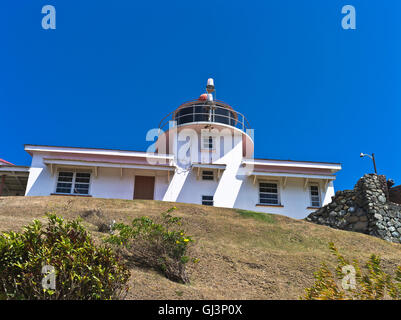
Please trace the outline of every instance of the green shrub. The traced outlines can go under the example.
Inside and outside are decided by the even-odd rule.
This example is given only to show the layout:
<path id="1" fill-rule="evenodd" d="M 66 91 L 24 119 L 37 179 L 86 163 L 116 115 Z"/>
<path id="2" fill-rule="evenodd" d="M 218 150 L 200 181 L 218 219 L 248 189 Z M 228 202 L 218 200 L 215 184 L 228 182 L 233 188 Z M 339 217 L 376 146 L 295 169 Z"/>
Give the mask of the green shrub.
<path id="1" fill-rule="evenodd" d="M 305 294 L 303 298 L 309 300 L 364 300 L 401 299 L 401 266 L 396 267 L 394 278 L 382 270 L 380 257 L 372 254 L 366 263 L 365 268 L 361 268 L 358 260 L 354 259 L 351 263 L 340 254 L 334 244 L 330 242 L 329 247 L 331 251 L 337 258 L 337 265 L 334 273 L 329 270 L 327 264 L 323 263 L 320 269 L 314 274 L 315 280 L 314 285 L 310 288 L 305 289 Z M 354 280 L 353 286 L 350 286 L 349 278 L 351 274 L 346 274 L 343 268 L 345 267 L 349 269 L 350 265 L 355 272 L 353 276 Z M 347 280 L 345 289 L 342 284 L 343 280 Z M 348 278 L 344 279 L 345 275 Z"/>
<path id="2" fill-rule="evenodd" d="M 78 220 L 66 222 L 55 215 L 49 214 L 47 227 L 43 227 L 39 220 L 34 220 L 33 224 L 26 226 L 21 233 L 10 232 L 0 235 L 0 298 L 8 299 L 117 299 L 127 292 L 128 288 L 126 284 L 129 278 L 129 272 L 118 256 L 114 254 L 111 248 L 104 246 L 96 247 L 90 236 Z M 42 274 L 42 269 L 44 265 L 52 266 L 55 271 L 55 289 L 43 287 L 42 282 L 46 274 Z"/>
<path id="3" fill-rule="evenodd" d="M 187 254 L 188 248 L 193 241 L 191 237 L 185 234 L 185 231 L 181 229 L 181 218 L 173 217 L 170 213 L 177 208 L 174 207 L 161 214 L 161 222 L 157 223 L 148 217 L 142 217 L 134 219 L 130 225 L 119 223 L 114 224 L 113 231 L 118 231 L 108 237 L 105 241 L 113 244 L 125 249 L 123 251 L 126 257 L 138 265 L 142 265 L 160 270 L 170 280 L 183 283 L 190 282 L 185 269 L 185 265 L 190 259 Z M 191 261 L 197 262 L 196 258 Z"/>

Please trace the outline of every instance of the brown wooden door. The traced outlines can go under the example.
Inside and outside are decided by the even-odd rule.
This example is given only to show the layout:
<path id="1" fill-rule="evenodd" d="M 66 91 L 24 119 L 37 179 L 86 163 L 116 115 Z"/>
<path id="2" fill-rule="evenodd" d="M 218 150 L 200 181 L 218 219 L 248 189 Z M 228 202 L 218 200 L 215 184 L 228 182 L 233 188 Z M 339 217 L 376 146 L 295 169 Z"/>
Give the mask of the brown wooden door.
<path id="1" fill-rule="evenodd" d="M 154 191 L 155 177 L 149 176 L 135 176 L 134 193 L 134 199 L 142 199 L 153 200 L 154 196 Z"/>

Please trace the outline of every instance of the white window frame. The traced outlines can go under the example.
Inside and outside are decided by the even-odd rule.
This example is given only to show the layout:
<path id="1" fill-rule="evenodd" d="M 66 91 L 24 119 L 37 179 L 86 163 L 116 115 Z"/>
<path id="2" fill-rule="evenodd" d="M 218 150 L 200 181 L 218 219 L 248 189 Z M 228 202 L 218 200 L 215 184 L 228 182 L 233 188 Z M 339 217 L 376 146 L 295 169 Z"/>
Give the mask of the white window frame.
<path id="1" fill-rule="evenodd" d="M 208 135 L 202 135 L 201 138 L 201 150 L 208 151 L 215 151 L 216 149 L 216 137 L 212 135 Z"/>
<path id="2" fill-rule="evenodd" d="M 202 195 L 201 200 L 201 204 L 203 205 L 214 206 L 214 196 L 212 195 Z M 205 197 L 210 197 L 213 199 L 211 200 L 207 200 L 203 198 Z M 208 202 L 212 204 L 205 204 L 205 202 Z"/>
<path id="3" fill-rule="evenodd" d="M 309 199 L 309 203 L 311 208 L 320 208 L 322 205 L 321 189 L 319 183 L 309 183 L 308 186 Z M 311 188 L 312 186 L 317 187 L 318 191 L 319 202 L 319 206 L 317 206 L 313 205 L 312 192 Z"/>
<path id="4" fill-rule="evenodd" d="M 202 170 L 202 181 L 214 181 L 215 179 L 215 174 L 214 170 Z M 205 179 L 205 177 L 212 177 L 212 179 Z M 211 174 L 207 173 L 208 174 L 203 174 L 206 172 L 211 172 Z"/>
<path id="5" fill-rule="evenodd" d="M 275 180 L 261 180 L 259 181 L 258 182 L 258 189 L 259 205 L 274 206 L 281 206 L 281 189 L 280 182 Z M 261 201 L 261 190 L 260 192 L 261 187 L 261 183 L 265 183 L 276 184 L 277 188 L 277 204 L 275 203 L 264 203 Z M 262 193 L 271 194 L 273 193 L 263 192 Z"/>
<path id="6" fill-rule="evenodd" d="M 92 171 L 90 170 L 70 169 L 66 168 L 61 168 L 57 170 L 57 173 L 55 187 L 55 194 L 70 195 L 90 195 L 91 193 L 92 175 Z M 73 174 L 72 178 L 71 185 L 70 193 L 57 192 L 57 187 L 59 182 L 59 178 L 60 172 L 68 172 Z M 89 181 L 88 183 L 82 182 L 78 182 L 78 184 L 87 184 L 88 186 L 88 193 L 74 193 L 77 175 L 79 173 L 84 173 L 89 174 Z M 64 183 L 61 180 L 60 183 Z"/>

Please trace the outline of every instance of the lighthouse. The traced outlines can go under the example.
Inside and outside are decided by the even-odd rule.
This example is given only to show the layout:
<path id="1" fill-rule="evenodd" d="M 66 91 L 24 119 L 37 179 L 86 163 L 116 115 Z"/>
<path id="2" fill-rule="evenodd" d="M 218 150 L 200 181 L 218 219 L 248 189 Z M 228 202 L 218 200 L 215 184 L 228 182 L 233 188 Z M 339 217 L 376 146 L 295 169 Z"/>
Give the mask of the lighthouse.
<path id="1" fill-rule="evenodd" d="M 243 159 L 251 160 L 254 152 L 253 132 L 248 121 L 243 114 L 226 103 L 215 99 L 216 91 L 213 78 L 208 78 L 206 88 L 206 93 L 201 94 L 198 99 L 183 103 L 161 120 L 159 128 L 161 133 L 155 147 L 161 153 L 173 154 L 177 170 L 164 200 L 177 201 L 190 198 L 193 186 L 204 189 L 203 199 L 214 205 L 232 207 L 247 173 L 243 165 Z M 226 191 L 231 188 L 231 192 Z"/>
<path id="2" fill-rule="evenodd" d="M 206 88 L 206 93 L 201 94 L 198 99 L 186 102 L 182 104 L 163 118 L 159 125 L 160 134 L 155 148 L 161 153 L 174 154 L 178 165 L 188 166 L 192 164 L 203 163 L 223 163 L 227 164 L 229 153 L 235 148 L 240 150 L 240 157 L 249 159 L 253 157 L 254 148 L 253 135 L 253 131 L 248 121 L 244 115 L 226 103 L 215 99 L 215 92 L 214 79 L 208 78 Z"/>
<path id="3" fill-rule="evenodd" d="M 295 218 L 304 218 L 318 208 L 330 202 L 334 192 L 335 173 L 342 169 L 340 163 L 254 158 L 254 133 L 248 121 L 238 108 L 216 99 L 216 87 L 214 79 L 208 78 L 205 90 L 195 99 L 184 103 L 175 108 L 161 120 L 158 127 L 147 132 L 156 132 L 157 139 L 151 147 L 156 152 L 33 145 L 25 145 L 25 150 L 33 157 L 25 194 L 29 196 L 66 195 L 106 198 L 154 200 L 188 203 L 220 207 L 233 208 L 285 215 Z"/>

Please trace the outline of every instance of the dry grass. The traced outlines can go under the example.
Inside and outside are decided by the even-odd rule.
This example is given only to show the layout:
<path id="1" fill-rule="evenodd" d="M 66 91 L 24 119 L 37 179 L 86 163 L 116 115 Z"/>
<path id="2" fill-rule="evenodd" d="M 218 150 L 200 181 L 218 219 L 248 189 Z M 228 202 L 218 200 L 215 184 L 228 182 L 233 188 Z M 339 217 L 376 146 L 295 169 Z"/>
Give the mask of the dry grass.
<path id="1" fill-rule="evenodd" d="M 394 244 L 369 236 L 357 233 L 335 230 L 327 227 L 276 215 L 259 216 L 255 213 L 197 205 L 143 200 L 122 200 L 64 197 L 0 197 L 0 231 L 12 230 L 17 231 L 35 218 L 44 221 L 46 212 L 52 211 L 68 219 L 75 218 L 88 211 L 101 212 L 106 219 L 126 222 L 143 215 L 151 217 L 159 216 L 161 212 L 173 206 L 178 207 L 174 214 L 183 218 L 184 227 L 196 242 L 192 254 L 201 260 L 197 265 L 189 265 L 190 285 L 178 284 L 168 280 L 155 271 L 132 266 L 131 287 L 128 299 L 297 299 L 303 294 L 303 290 L 313 284 L 313 272 L 318 269 L 322 261 L 327 261 L 333 267 L 336 260 L 329 253 L 328 242 L 332 241 L 347 258 L 357 258 L 364 263 L 372 252 L 381 255 L 385 271 L 392 271 L 401 259 L 401 245 Z M 99 232 L 96 225 L 88 219 L 85 224 L 99 242 L 105 234 Z"/>

